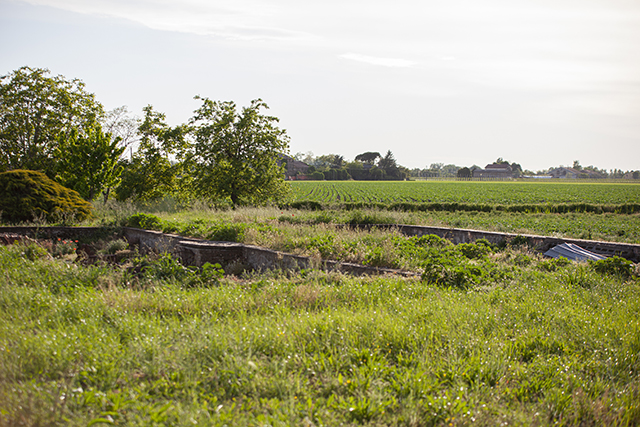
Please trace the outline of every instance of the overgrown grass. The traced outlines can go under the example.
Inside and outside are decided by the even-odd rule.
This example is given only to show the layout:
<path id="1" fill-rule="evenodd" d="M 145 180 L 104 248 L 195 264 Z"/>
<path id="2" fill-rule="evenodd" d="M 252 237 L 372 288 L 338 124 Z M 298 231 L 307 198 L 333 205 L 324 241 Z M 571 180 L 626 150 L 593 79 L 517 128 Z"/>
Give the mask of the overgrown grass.
<path id="1" fill-rule="evenodd" d="M 122 269 L 104 266 L 81 267 L 59 259 L 26 256 L 26 246 L 0 247 L 0 425 L 86 425 L 92 423 L 123 425 L 523 425 L 640 425 L 640 281 L 619 274 L 617 267 L 542 261 L 523 250 L 507 250 L 495 255 L 467 246 L 465 262 L 491 256 L 496 269 L 509 274 L 486 285 L 452 288 L 430 279 L 358 278 L 309 270 L 296 275 L 273 273 L 224 278 L 210 286 L 190 287 L 177 267 L 162 267 L 163 260 L 141 277 Z"/>
<path id="2" fill-rule="evenodd" d="M 177 233 L 183 230 L 190 236 L 189 228 L 197 231 L 213 224 L 244 224 L 256 228 L 266 225 L 275 226 L 282 224 L 291 224 L 303 226 L 311 226 L 321 224 L 406 224 L 476 229 L 521 234 L 537 234 L 561 237 L 623 242 L 628 243 L 640 243 L 640 214 L 600 213 L 579 212 L 561 213 L 510 212 L 493 210 L 486 212 L 451 211 L 413 212 L 371 209 L 358 209 L 350 211 L 337 209 L 315 211 L 311 210 L 283 209 L 276 207 L 245 207 L 234 210 L 210 208 L 202 205 L 189 209 L 163 212 L 151 206 L 149 210 L 137 210 L 133 205 L 110 202 L 106 205 L 96 205 L 96 218 L 91 224 L 123 224 L 131 216 L 143 211 L 155 215 L 172 226 L 166 230 Z"/>

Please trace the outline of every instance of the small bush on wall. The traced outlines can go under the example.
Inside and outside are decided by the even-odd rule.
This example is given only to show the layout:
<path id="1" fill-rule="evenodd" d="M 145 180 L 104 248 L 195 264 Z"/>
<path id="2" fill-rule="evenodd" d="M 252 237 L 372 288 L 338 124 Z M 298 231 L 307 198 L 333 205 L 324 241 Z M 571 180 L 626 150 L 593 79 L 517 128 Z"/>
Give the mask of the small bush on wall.
<path id="1" fill-rule="evenodd" d="M 28 170 L 14 170 L 0 173 L 0 208 L 2 221 L 12 223 L 26 222 L 38 219 L 44 219 L 51 222 L 61 221 L 68 222 L 81 221 L 91 216 L 92 205 L 82 199 L 77 192 L 62 186 L 49 178 L 44 173 Z"/>

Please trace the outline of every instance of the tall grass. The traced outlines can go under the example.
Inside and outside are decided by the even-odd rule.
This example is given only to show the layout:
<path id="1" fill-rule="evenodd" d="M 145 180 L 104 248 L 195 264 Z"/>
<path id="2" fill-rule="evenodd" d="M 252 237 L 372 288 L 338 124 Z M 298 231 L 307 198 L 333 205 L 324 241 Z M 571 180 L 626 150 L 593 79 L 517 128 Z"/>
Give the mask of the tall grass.
<path id="1" fill-rule="evenodd" d="M 508 251 L 492 257 L 511 278 L 467 291 L 416 279 L 347 277 L 340 274 L 305 271 L 296 276 L 273 273 L 226 278 L 213 287 L 187 287 L 175 274 L 135 280 L 123 269 L 100 266 L 81 267 L 58 259 L 25 256 L 25 246 L 0 247 L 0 425 L 85 425 L 93 423 L 124 425 L 481 425 L 638 425 L 640 421 L 640 319 L 640 284 L 635 276 L 628 279 L 614 273 L 599 273 L 585 264 L 545 264 L 523 251 Z"/>

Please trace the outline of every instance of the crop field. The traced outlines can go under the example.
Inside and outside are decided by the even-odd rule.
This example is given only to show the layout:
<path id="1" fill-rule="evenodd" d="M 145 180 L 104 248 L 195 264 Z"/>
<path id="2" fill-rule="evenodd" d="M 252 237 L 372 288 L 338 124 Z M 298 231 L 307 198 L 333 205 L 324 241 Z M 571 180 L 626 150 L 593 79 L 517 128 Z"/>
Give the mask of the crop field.
<path id="1" fill-rule="evenodd" d="M 358 203 L 357 202 L 390 204 L 399 202 L 422 203 L 459 203 L 501 205 L 524 204 L 569 204 L 573 203 L 608 204 L 640 203 L 640 184 L 614 183 L 544 182 L 462 182 L 422 181 L 392 182 L 332 181 L 296 181 L 291 183 L 294 201 L 312 200 L 323 204 Z"/>
<path id="2" fill-rule="evenodd" d="M 448 181 L 370 182 L 347 181 L 343 182 L 310 182 L 299 181 L 291 183 L 293 191 L 292 198 L 302 208 L 306 202 L 316 202 L 328 212 L 340 212 L 340 208 L 353 209 L 369 208 L 374 211 L 385 212 L 397 223 L 479 229 L 490 231 L 537 234 L 586 239 L 640 243 L 640 184 L 624 183 L 543 182 L 467 182 Z"/>

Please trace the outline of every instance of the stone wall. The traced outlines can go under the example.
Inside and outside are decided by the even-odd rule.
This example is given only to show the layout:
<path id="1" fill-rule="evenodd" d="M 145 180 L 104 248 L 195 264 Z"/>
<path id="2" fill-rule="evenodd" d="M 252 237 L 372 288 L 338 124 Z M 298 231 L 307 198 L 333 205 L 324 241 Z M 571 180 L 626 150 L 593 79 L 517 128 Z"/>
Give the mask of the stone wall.
<path id="1" fill-rule="evenodd" d="M 96 227 L 66 227 L 62 226 L 42 227 L 13 226 L 0 227 L 0 234 L 16 234 L 30 237 L 36 239 L 49 239 L 76 240 L 93 240 L 103 238 L 108 238 L 114 236 L 118 236 L 119 230 Z"/>
<path id="2" fill-rule="evenodd" d="M 186 238 L 179 236 L 152 231 L 126 227 L 123 230 L 124 237 L 132 244 L 139 245 L 141 251 L 170 252 L 179 257 L 184 265 L 201 267 L 207 262 L 213 264 L 218 263 L 225 267 L 236 265 L 259 271 L 271 269 L 293 270 L 308 269 L 314 267 L 360 275 L 367 274 L 396 274 L 404 276 L 414 276 L 418 274 L 399 270 L 371 267 L 354 264 L 331 261 L 314 260 L 309 257 L 300 256 L 249 245 L 237 243 L 208 241 Z"/>
<path id="3" fill-rule="evenodd" d="M 377 225 L 362 225 L 354 227 L 362 229 L 380 228 L 387 229 L 396 229 L 403 234 L 410 236 L 437 235 L 450 241 L 455 244 L 470 243 L 483 238 L 494 244 L 499 244 L 510 241 L 516 238 L 526 238 L 528 245 L 539 252 L 544 252 L 557 245 L 564 243 L 571 243 L 579 246 L 584 249 L 607 257 L 617 255 L 637 263 L 640 259 L 640 245 L 623 243 L 552 237 L 536 235 L 485 231 L 466 229 L 439 227 L 404 225 L 384 224 Z"/>
<path id="4" fill-rule="evenodd" d="M 528 245 L 538 251 L 544 252 L 557 245 L 564 243 L 571 243 L 589 251 L 606 256 L 612 256 L 617 255 L 635 262 L 640 262 L 640 245 L 623 243 L 552 237 L 524 234 L 519 234 L 481 231 L 477 230 L 447 228 L 403 225 L 388 225 L 388 227 L 397 227 L 403 234 L 411 236 L 419 236 L 433 234 L 451 241 L 455 244 L 464 243 L 469 243 L 482 238 L 486 239 L 490 242 L 496 244 L 512 240 L 519 236 L 527 239 Z"/>
<path id="5" fill-rule="evenodd" d="M 201 266 L 207 263 L 219 263 L 224 266 L 238 264 L 250 269 L 261 270 L 277 268 L 288 270 L 315 268 L 333 269 L 356 274 L 373 274 L 390 273 L 406 275 L 415 274 L 391 269 L 385 269 L 332 261 L 323 261 L 244 244 L 236 243 L 206 241 L 153 231 L 126 227 L 117 235 L 114 230 L 107 230 L 96 227 L 0 227 L 0 233 L 26 235 L 34 238 L 61 239 L 81 239 L 102 238 L 124 236 L 130 244 L 139 245 L 140 251 L 169 252 L 179 257 L 185 265 Z M 499 244 L 517 237 L 526 238 L 531 247 L 543 252 L 560 243 L 572 243 L 592 252 L 607 256 L 618 255 L 635 262 L 640 262 L 640 245 L 575 239 L 564 239 L 533 235 L 524 235 L 463 229 L 404 225 L 364 225 L 359 227 L 363 229 L 377 228 L 395 228 L 404 234 L 410 236 L 436 235 L 449 240 L 456 244 L 467 243 L 483 238 L 494 244 Z"/>

